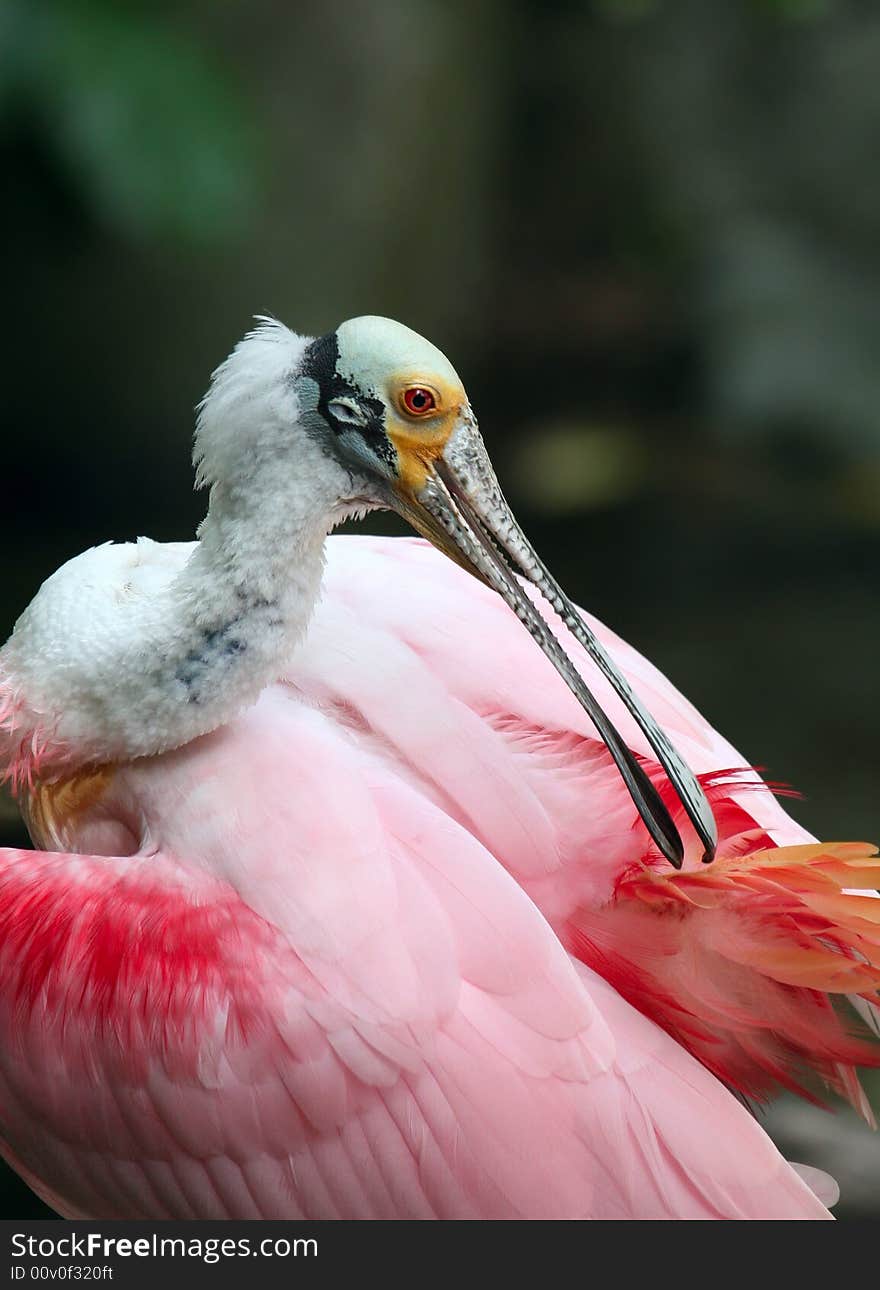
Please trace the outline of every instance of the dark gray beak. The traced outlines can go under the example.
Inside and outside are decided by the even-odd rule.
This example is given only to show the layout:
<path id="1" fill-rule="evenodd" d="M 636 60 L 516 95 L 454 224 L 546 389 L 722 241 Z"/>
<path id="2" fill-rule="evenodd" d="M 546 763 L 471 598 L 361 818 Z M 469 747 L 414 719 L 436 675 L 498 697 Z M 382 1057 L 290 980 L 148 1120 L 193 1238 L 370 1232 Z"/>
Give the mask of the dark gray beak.
<path id="1" fill-rule="evenodd" d="M 428 463 L 428 479 L 416 495 L 394 489 L 390 503 L 427 538 L 480 579 L 496 590 L 526 627 L 586 711 L 610 751 L 636 807 L 656 845 L 671 864 L 680 869 L 684 853 L 683 841 L 659 793 L 600 705 L 518 580 L 517 575 L 534 585 L 610 683 L 646 737 L 695 830 L 704 851 L 703 862 L 712 861 L 717 844 L 717 830 L 712 811 L 698 781 L 534 551 L 505 501 L 471 412 L 467 408 L 443 452 Z"/>

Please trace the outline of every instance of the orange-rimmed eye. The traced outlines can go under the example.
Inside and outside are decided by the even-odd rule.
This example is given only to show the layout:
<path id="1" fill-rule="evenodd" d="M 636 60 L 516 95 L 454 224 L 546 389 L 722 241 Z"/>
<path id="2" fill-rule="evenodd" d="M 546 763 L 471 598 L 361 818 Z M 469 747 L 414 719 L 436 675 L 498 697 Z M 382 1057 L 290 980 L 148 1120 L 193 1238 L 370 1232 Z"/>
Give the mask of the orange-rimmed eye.
<path id="1" fill-rule="evenodd" d="M 401 401 L 403 408 L 410 416 L 419 417 L 430 415 L 437 411 L 437 400 L 435 394 L 428 387 L 414 386 L 406 389 L 402 392 Z"/>

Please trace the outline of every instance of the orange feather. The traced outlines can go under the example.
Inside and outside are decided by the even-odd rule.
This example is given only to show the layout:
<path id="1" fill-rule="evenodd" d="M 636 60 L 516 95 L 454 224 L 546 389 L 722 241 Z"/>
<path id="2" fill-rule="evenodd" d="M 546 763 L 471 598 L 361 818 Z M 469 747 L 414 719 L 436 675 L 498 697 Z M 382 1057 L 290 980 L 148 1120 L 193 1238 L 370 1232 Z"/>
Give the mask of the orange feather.
<path id="1" fill-rule="evenodd" d="M 856 995 L 880 1004 L 880 902 L 872 893 L 880 884 L 880 858 L 875 847 L 859 842 L 780 847 L 717 860 L 710 868 L 677 872 L 640 865 L 630 867 L 618 882 L 611 905 L 599 911 L 581 908 L 569 924 L 570 950 L 603 974 L 627 999 L 664 1028 L 731 1087 L 756 1101 L 765 1101 L 780 1085 L 816 1102 L 815 1078 L 844 1097 L 872 1124 L 873 1118 L 854 1067 L 880 1065 L 880 1052 L 856 1019 L 837 1006 L 841 996 Z"/>

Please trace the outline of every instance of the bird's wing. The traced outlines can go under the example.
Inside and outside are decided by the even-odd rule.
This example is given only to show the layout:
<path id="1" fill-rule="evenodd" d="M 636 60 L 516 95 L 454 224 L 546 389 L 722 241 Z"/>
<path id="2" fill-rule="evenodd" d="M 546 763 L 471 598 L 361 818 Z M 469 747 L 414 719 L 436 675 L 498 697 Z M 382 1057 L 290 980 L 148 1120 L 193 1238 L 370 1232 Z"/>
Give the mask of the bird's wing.
<path id="1" fill-rule="evenodd" d="M 388 772 L 381 750 L 358 746 L 331 715 L 275 694 L 230 728 L 154 764 L 120 772 L 121 793 L 139 788 L 151 828 L 162 830 L 161 795 L 194 848 L 186 864 L 169 851 L 123 857 L 0 851 L 0 1124 L 8 1158 L 64 1213 L 108 1217 L 826 1217 L 823 1208 L 740 1105 L 680 1047 L 568 954 L 530 900 L 478 840 L 414 782 Z M 283 767 L 269 733 L 275 727 L 289 751 Z"/>
<path id="2" fill-rule="evenodd" d="M 324 594 L 306 639 L 291 662 L 288 675 L 293 685 L 316 700 L 334 706 L 341 720 L 376 740 L 430 791 L 441 796 L 534 896 L 536 884 L 551 885 L 558 902 L 608 898 L 623 866 L 648 851 L 650 842 L 617 772 L 588 717 L 502 600 L 422 541 L 348 537 L 329 540 Z M 792 845 L 813 840 L 786 813 L 742 756 L 726 742 L 658 670 L 596 620 L 585 616 L 650 710 L 706 785 L 719 817 L 722 855 L 735 846 L 739 831 L 758 829 L 774 843 Z M 551 614 L 565 647 L 631 748 L 642 758 L 664 791 L 663 778 L 642 732 L 586 654 Z M 699 853 L 692 845 L 688 864 L 699 864 Z"/>
<path id="3" fill-rule="evenodd" d="M 874 904 L 865 893 L 811 909 L 818 861 L 802 848 L 813 840 L 793 822 L 745 761 L 648 662 L 591 618 L 590 622 L 641 697 L 701 777 L 718 820 L 721 864 L 704 869 L 693 846 L 687 864 L 699 893 L 717 878 L 724 911 L 682 919 L 682 900 L 659 899 L 641 862 L 650 852 L 648 838 L 614 766 L 580 707 L 501 599 L 421 542 L 347 538 L 330 546 L 326 596 L 307 642 L 292 664 L 291 679 L 315 700 L 331 706 L 356 739 L 371 741 L 483 843 L 530 895 L 565 944 L 668 1029 L 739 1090 L 760 1098 L 782 1085 L 802 1089 L 804 1069 L 845 1093 L 863 1114 L 870 1115 L 853 1066 L 880 1063 L 880 1052 L 853 1038 L 851 1021 L 837 1014 L 829 1000 L 851 990 L 874 1000 L 880 953 L 870 936 L 853 944 L 852 920 L 874 926 Z M 567 650 L 664 793 L 666 784 L 640 731 L 582 650 L 557 624 Z M 816 937 L 845 955 L 866 956 L 870 981 L 852 986 L 853 972 L 815 974 Z M 761 854 L 782 844 L 794 860 L 787 888 L 768 872 Z M 735 947 L 764 939 L 765 953 L 735 960 Z M 802 986 L 792 986 L 792 954 L 801 962 Z M 838 896 L 847 883 L 845 865 L 833 871 Z M 851 887 L 867 886 L 853 871 Z"/>

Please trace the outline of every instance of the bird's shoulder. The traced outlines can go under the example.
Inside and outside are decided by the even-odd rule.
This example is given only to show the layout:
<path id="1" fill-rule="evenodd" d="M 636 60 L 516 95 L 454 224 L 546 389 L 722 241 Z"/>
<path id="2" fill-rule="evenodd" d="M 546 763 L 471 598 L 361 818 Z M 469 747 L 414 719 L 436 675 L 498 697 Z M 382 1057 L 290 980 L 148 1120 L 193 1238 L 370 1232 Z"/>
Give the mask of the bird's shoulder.
<path id="1" fill-rule="evenodd" d="M 128 618 L 144 610 L 183 567 L 196 544 L 184 543 L 159 543 L 141 537 L 133 543 L 107 543 L 90 548 L 67 561 L 48 577 L 16 622 L 12 634 L 0 654 L 0 667 L 26 681 L 35 666 L 43 677 L 48 669 L 88 664 L 93 652 L 88 644 L 99 632 L 106 641 L 129 630 Z"/>
<path id="2" fill-rule="evenodd" d="M 195 544 L 181 543 L 162 544 L 142 538 L 132 543 L 108 543 L 88 549 L 60 566 L 43 584 L 16 622 L 12 634 L 0 650 L 0 762 L 16 786 L 32 780 L 39 762 L 83 758 L 91 749 L 76 750 L 79 740 L 57 732 L 59 714 L 85 712 L 85 729 L 101 729 L 92 700 L 123 684 L 118 661 L 130 641 L 136 641 L 159 610 L 161 594 L 185 565 Z"/>
<path id="3" fill-rule="evenodd" d="M 165 585 L 182 569 L 195 547 L 195 543 L 160 543 L 140 536 L 135 542 L 120 543 L 109 542 L 89 548 L 68 560 L 46 579 L 20 619 L 17 628 L 36 615 L 53 614 L 63 607 L 76 604 L 85 607 L 103 601 L 118 604 L 127 598 L 147 595 Z"/>

